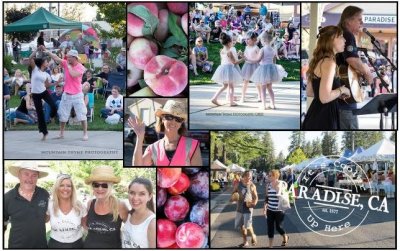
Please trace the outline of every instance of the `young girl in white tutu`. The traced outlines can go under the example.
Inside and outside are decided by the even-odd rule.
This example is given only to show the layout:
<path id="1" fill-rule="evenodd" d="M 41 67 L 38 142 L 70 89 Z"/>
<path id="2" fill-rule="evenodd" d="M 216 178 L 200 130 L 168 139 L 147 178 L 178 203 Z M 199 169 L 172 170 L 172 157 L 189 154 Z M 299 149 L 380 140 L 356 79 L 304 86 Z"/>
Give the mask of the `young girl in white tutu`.
<path id="1" fill-rule="evenodd" d="M 241 75 L 235 65 L 239 64 L 242 60 L 236 60 L 233 54 L 232 49 L 233 44 L 232 39 L 229 35 L 225 33 L 221 33 L 220 40 L 221 44 L 223 45 L 223 49 L 220 50 L 221 63 L 216 70 L 212 78 L 212 81 L 223 85 L 215 94 L 211 100 L 212 103 L 218 106 L 220 105 L 217 100 L 221 93 L 227 88 L 228 88 L 230 106 L 234 106 L 238 105 L 234 101 L 234 86 L 242 83 L 243 80 Z"/>
<path id="2" fill-rule="evenodd" d="M 272 34 L 268 33 L 264 31 L 260 36 L 263 47 L 259 52 L 256 59 L 260 61 L 260 64 L 249 80 L 260 85 L 261 87 L 261 97 L 262 105 L 260 108 L 264 110 L 267 109 L 265 105 L 266 101 L 266 88 L 270 96 L 270 102 L 269 109 L 275 109 L 275 102 L 274 93 L 272 87 L 272 82 L 280 82 L 285 75 L 287 74 L 282 67 L 279 67 L 275 64 L 276 58 L 279 58 L 275 49 L 270 46 L 270 42 L 272 41 Z"/>
<path id="3" fill-rule="evenodd" d="M 257 45 L 257 39 L 258 35 L 257 33 L 253 31 L 249 31 L 246 36 L 246 47 L 244 52 L 244 56 L 246 59 L 241 71 L 242 73 L 243 81 L 244 79 L 242 90 L 242 95 L 240 101 L 241 103 L 245 102 L 245 97 L 250 78 L 259 65 L 259 63 L 258 65 L 259 60 L 254 60 L 256 59 L 260 49 Z M 258 97 L 259 100 L 261 96 L 261 86 L 257 85 Z"/>

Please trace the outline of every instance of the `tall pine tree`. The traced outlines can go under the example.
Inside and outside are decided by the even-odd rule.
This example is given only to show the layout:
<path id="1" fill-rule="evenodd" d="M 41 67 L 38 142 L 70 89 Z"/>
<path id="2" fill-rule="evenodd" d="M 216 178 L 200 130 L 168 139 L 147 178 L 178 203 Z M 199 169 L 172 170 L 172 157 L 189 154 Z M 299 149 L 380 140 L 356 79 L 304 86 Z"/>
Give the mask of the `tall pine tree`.
<path id="1" fill-rule="evenodd" d="M 336 155 L 339 153 L 337 144 L 336 139 L 336 132 L 323 132 L 322 145 L 322 154 L 326 156 L 331 155 Z"/>
<path id="2" fill-rule="evenodd" d="M 293 131 L 290 137 L 290 141 L 289 152 L 290 153 L 296 149 L 305 145 L 305 132 L 299 131 Z"/>
<path id="3" fill-rule="evenodd" d="M 322 155 L 322 147 L 321 140 L 318 138 L 317 138 L 312 141 L 312 152 L 310 156 L 310 158 L 316 157 Z"/>
<path id="4" fill-rule="evenodd" d="M 358 147 L 363 147 L 364 149 L 369 147 L 378 142 L 384 138 L 383 132 L 377 131 L 344 131 L 342 137 L 342 150 L 347 149 L 349 149 L 353 151 Z M 353 148 L 354 145 L 354 150 Z"/>

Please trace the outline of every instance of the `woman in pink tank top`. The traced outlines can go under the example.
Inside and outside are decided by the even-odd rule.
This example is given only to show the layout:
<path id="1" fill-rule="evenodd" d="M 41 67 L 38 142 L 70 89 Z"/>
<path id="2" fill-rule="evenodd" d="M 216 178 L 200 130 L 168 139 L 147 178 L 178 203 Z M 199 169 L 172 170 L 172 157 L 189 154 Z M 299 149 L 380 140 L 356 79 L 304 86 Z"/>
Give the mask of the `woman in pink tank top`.
<path id="1" fill-rule="evenodd" d="M 136 143 L 132 161 L 132 166 L 202 166 L 201 154 L 198 140 L 193 139 L 183 136 L 186 130 L 185 122 L 187 118 L 186 105 L 182 102 L 174 100 L 168 100 L 162 109 L 158 109 L 155 114 L 157 117 L 156 130 L 158 133 L 163 132 L 165 137 L 148 146 L 143 154 L 143 150 L 142 152 L 145 130 L 145 124 L 137 117 L 128 119 L 129 126 L 133 129 L 136 134 Z"/>

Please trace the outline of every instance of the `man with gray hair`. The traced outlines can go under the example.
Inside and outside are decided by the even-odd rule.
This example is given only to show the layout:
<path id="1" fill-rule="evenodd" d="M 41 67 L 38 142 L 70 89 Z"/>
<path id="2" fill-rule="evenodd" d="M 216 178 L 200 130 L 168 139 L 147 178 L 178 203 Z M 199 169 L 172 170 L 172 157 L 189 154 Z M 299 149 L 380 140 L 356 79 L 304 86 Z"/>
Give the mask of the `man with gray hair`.
<path id="1" fill-rule="evenodd" d="M 8 243 L 8 248 L 15 249 L 30 249 L 34 248 L 43 249 L 47 249 L 46 230 L 45 224 L 46 222 L 46 212 L 48 207 L 49 193 L 44 189 L 37 186 L 38 179 L 49 175 L 36 161 L 23 161 L 11 165 L 8 170 L 11 174 L 19 179 L 19 183 L 4 195 L 3 219 L 5 232 L 10 221 L 11 226 Z"/>

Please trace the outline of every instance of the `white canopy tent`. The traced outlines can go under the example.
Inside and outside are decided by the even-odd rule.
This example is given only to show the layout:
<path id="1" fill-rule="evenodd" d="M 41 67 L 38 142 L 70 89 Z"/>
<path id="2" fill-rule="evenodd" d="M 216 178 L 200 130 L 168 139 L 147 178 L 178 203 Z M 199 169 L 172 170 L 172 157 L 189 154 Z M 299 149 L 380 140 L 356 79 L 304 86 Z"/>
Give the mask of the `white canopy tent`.
<path id="1" fill-rule="evenodd" d="M 292 169 L 293 170 L 294 169 L 296 165 L 294 164 L 290 165 L 287 165 L 279 170 L 282 171 L 287 171 L 288 169 Z"/>
<path id="2" fill-rule="evenodd" d="M 229 164 L 229 168 L 228 166 L 230 172 L 244 172 L 245 170 L 245 168 L 238 166 L 240 165 L 235 164 L 231 164 L 230 166 Z"/>
<path id="3" fill-rule="evenodd" d="M 227 171 L 228 169 L 229 168 L 218 160 L 214 160 L 212 164 L 211 165 L 211 170 L 216 171 Z"/>
<path id="4" fill-rule="evenodd" d="M 383 139 L 366 150 L 351 157 L 352 161 L 359 162 L 371 162 L 376 160 L 379 161 L 389 161 L 394 162 L 396 152 L 395 151 L 395 143 L 387 139 Z"/>

